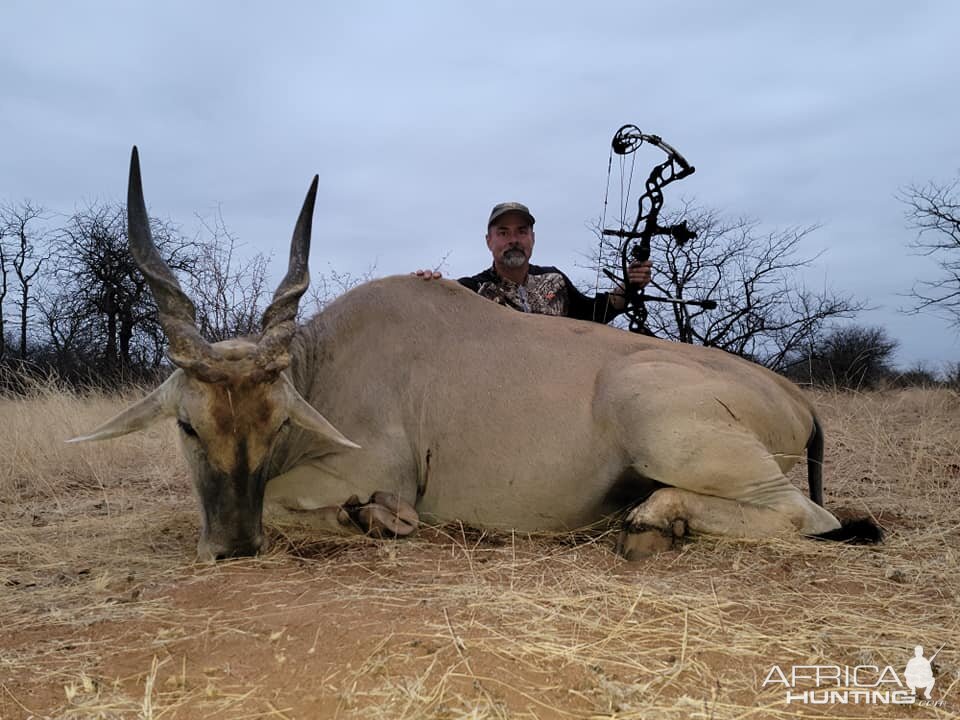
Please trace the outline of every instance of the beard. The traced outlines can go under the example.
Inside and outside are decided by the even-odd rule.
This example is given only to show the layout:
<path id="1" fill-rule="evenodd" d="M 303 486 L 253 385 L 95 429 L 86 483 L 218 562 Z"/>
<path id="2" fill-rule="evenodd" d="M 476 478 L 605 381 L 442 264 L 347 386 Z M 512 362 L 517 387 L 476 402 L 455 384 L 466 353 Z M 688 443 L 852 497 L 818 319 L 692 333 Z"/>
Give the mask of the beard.
<path id="1" fill-rule="evenodd" d="M 502 261 L 505 266 L 513 268 L 522 267 L 527 260 L 527 255 L 522 249 L 514 247 L 506 250 L 503 254 Z"/>

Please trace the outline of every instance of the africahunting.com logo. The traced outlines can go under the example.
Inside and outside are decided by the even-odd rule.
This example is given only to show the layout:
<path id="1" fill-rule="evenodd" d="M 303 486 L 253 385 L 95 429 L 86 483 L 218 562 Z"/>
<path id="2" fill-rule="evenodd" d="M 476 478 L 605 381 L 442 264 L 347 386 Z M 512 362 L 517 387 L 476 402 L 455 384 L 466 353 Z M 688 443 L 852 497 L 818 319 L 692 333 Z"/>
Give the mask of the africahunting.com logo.
<path id="1" fill-rule="evenodd" d="M 914 704 L 933 707 L 943 707 L 944 701 L 933 696 L 932 692 L 936 682 L 931 663 L 940 650 L 926 659 L 923 646 L 916 646 L 912 656 L 900 674 L 893 666 L 864 665 L 850 666 L 828 665 L 797 665 L 787 666 L 773 665 L 766 674 L 761 688 L 781 686 L 784 690 L 786 704 L 796 703 L 815 705 L 844 704 L 905 705 Z"/>

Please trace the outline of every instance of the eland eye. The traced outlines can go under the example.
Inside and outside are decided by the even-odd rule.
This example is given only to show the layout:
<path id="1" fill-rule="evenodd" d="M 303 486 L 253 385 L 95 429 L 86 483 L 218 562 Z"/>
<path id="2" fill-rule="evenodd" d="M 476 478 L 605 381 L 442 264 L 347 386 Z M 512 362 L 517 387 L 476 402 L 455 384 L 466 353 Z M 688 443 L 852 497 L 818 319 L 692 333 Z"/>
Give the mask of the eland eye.
<path id="1" fill-rule="evenodd" d="M 178 420 L 177 422 L 180 429 L 187 435 L 195 438 L 197 437 L 197 433 L 193 427 L 187 422 L 182 420 Z"/>

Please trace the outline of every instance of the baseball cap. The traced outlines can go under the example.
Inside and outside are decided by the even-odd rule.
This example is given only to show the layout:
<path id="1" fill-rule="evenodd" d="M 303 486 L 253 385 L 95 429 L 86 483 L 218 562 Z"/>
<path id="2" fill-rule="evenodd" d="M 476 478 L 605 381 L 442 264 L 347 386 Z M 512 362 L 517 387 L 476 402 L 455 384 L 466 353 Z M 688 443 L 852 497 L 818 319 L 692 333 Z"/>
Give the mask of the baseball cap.
<path id="1" fill-rule="evenodd" d="M 500 217 L 509 212 L 518 212 L 524 214 L 529 220 L 531 226 L 535 224 L 535 219 L 526 206 L 518 202 L 503 202 L 493 207 L 488 222 L 488 228 Z"/>

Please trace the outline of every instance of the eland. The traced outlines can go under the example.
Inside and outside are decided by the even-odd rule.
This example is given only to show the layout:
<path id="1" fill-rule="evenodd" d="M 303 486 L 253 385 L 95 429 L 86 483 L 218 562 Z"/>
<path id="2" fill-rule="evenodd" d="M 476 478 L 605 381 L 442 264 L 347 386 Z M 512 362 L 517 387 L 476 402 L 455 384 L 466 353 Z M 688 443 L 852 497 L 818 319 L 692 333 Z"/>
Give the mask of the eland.
<path id="1" fill-rule="evenodd" d="M 133 148 L 128 189 L 129 244 L 132 255 L 151 288 L 176 370 L 155 391 L 76 442 L 113 439 L 165 418 L 174 418 L 203 514 L 197 555 L 208 560 L 256 554 L 263 547 L 263 512 L 292 513 L 328 530 L 399 536 L 412 534 L 420 521 L 460 521 L 485 528 L 536 531 L 569 530 L 621 517 L 618 551 L 629 558 L 665 549 L 690 532 L 748 538 L 796 534 L 841 540 L 878 541 L 881 531 L 868 520 L 844 525 L 822 506 L 823 434 L 811 402 L 795 385 L 774 373 L 724 351 L 668 342 L 582 321 L 519 313 L 492 303 L 450 280 L 424 283 L 411 276 L 388 277 L 353 288 L 300 327 L 296 322 L 298 303 L 307 288 L 311 226 L 318 180 L 314 177 L 294 229 L 287 272 L 263 316 L 261 335 L 209 343 L 197 331 L 194 306 L 153 244 L 143 194 L 137 148 Z M 806 454 L 810 498 L 784 476 Z"/>

